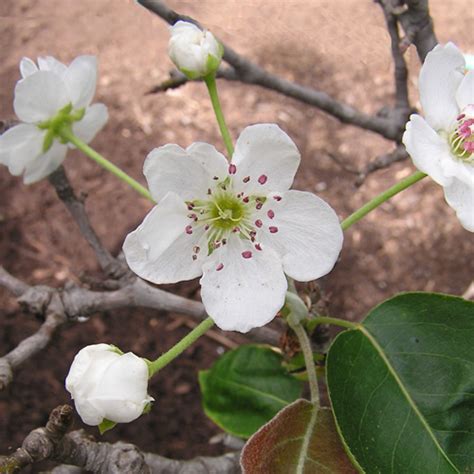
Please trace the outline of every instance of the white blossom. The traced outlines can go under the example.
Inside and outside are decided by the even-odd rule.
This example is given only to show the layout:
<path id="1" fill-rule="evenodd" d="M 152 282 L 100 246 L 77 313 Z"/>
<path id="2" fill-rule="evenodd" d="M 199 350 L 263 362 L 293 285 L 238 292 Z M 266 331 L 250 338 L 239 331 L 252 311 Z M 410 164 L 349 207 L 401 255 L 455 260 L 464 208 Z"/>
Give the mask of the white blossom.
<path id="1" fill-rule="evenodd" d="M 138 228 L 126 237 L 123 249 L 130 268 L 142 278 L 157 284 L 172 283 L 201 276 L 201 296 L 206 310 L 220 328 L 245 332 L 269 322 L 284 305 L 287 282 L 285 274 L 299 281 L 309 281 L 325 275 L 333 268 L 342 247 L 343 236 L 337 215 L 329 205 L 311 193 L 289 190 L 300 162 L 300 155 L 294 142 L 275 124 L 257 124 L 246 128 L 238 138 L 231 164 L 211 144 L 194 143 L 185 150 L 176 145 L 169 144 L 153 150 L 145 160 L 144 171 L 153 198 L 158 202 Z"/>
<path id="2" fill-rule="evenodd" d="M 205 76 L 216 71 L 220 63 L 223 53 L 223 47 L 215 38 L 211 32 L 202 30 L 195 25 L 191 23 L 183 21 L 179 21 L 170 28 L 171 36 L 168 51 L 170 57 L 177 67 L 185 74 L 192 79 Z"/>
<path id="3" fill-rule="evenodd" d="M 28 58 L 23 58 L 20 63 L 21 78 L 15 86 L 14 111 L 22 123 L 11 128 L 0 136 L 0 162 L 8 167 L 11 174 L 16 175 L 24 174 L 24 184 L 37 182 L 57 169 L 66 157 L 68 145 L 63 143 L 54 136 L 54 126 L 58 127 L 66 123 L 70 125 L 74 134 L 86 143 L 90 142 L 107 121 L 108 115 L 106 106 L 98 103 L 90 105 L 95 92 L 97 69 L 96 58 L 92 56 L 78 56 L 68 67 L 51 56 L 38 58 L 38 65 Z"/>
<path id="4" fill-rule="evenodd" d="M 119 354 L 115 348 L 106 344 L 95 344 L 81 349 L 75 357 L 66 380 L 66 388 L 74 400 L 76 409 L 85 424 L 93 426 L 101 424 L 106 419 L 118 423 L 124 423 L 133 421 L 141 415 L 146 405 L 153 400 L 147 393 L 148 377 L 148 367 L 146 362 L 132 353 Z"/>
<path id="5" fill-rule="evenodd" d="M 415 114 L 411 116 L 403 136 L 403 141 L 416 166 L 443 187 L 446 201 L 455 211 L 463 227 L 474 233 L 474 71 L 466 71 L 465 59 L 457 47 L 450 42 L 444 46 L 438 44 L 427 56 L 420 72 L 419 83 L 420 99 L 425 117 Z"/>

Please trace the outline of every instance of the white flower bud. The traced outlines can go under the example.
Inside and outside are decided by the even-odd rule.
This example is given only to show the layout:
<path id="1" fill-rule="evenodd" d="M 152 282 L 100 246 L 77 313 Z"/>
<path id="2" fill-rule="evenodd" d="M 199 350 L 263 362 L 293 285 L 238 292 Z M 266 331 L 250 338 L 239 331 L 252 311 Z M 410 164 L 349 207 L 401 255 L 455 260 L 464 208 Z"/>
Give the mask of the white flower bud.
<path id="1" fill-rule="evenodd" d="M 66 387 L 74 400 L 76 409 L 85 424 L 93 426 L 101 424 L 104 419 L 119 423 L 131 422 L 141 415 L 146 405 L 154 399 L 147 394 L 148 376 L 148 367 L 146 362 L 132 353 L 119 354 L 115 347 L 105 344 L 97 344 L 84 347 L 75 357 L 66 380 Z"/>
<path id="2" fill-rule="evenodd" d="M 180 21 L 171 27 L 171 36 L 168 50 L 170 58 L 175 64 L 185 75 L 191 79 L 203 77 L 215 72 L 218 68 L 223 54 L 223 48 L 210 31 L 203 31 L 193 24 L 185 21 Z"/>

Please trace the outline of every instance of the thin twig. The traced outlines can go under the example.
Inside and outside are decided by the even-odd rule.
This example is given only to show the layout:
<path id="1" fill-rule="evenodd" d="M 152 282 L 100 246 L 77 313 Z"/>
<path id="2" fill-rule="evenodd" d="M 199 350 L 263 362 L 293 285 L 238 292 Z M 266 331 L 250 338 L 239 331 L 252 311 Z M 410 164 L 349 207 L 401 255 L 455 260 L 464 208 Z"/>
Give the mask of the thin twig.
<path id="1" fill-rule="evenodd" d="M 113 257 L 103 245 L 92 227 L 84 207 L 84 203 L 77 197 L 68 179 L 63 167 L 62 166 L 49 176 L 49 181 L 55 189 L 58 196 L 64 204 L 77 224 L 82 235 L 94 251 L 100 266 L 108 276 L 119 277 L 125 274 L 127 270 L 124 266 Z"/>
<path id="2" fill-rule="evenodd" d="M 337 118 L 342 122 L 352 124 L 377 133 L 389 139 L 396 140 L 400 139 L 404 124 L 395 116 L 382 117 L 369 115 L 358 110 L 333 98 L 324 92 L 300 85 L 284 79 L 272 74 L 238 54 L 223 42 L 224 54 L 223 59 L 234 68 L 228 68 L 220 72 L 220 77 L 249 84 L 259 85 L 263 87 L 277 92 L 318 108 Z M 168 7 L 161 0 L 137 0 L 140 4 L 170 24 L 173 24 L 180 20 L 189 21 L 199 25 L 197 21 L 187 16 L 181 15 Z M 179 86 L 186 82 L 182 77 L 179 81 Z M 174 85 L 178 84 L 175 79 Z M 158 86 L 158 90 L 163 87 Z"/>

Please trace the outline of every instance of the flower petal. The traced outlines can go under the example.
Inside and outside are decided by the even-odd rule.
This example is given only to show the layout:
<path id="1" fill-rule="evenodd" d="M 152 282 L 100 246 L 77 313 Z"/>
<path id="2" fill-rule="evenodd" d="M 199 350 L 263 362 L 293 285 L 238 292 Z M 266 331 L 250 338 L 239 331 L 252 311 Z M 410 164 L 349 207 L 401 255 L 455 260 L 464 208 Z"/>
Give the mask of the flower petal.
<path id="1" fill-rule="evenodd" d="M 42 179 L 50 174 L 60 166 L 66 157 L 67 150 L 67 146 L 55 141 L 50 149 L 45 153 L 39 156 L 29 164 L 26 167 L 23 179 L 25 184 L 32 184 Z"/>
<path id="2" fill-rule="evenodd" d="M 38 157 L 42 153 L 42 149 L 44 137 L 44 131 L 39 130 L 35 125 L 29 124 L 19 124 L 9 129 L 0 136 L 0 163 L 8 166 L 10 173 L 16 176 L 20 175 L 28 165 Z"/>
<path id="3" fill-rule="evenodd" d="M 227 168 L 227 161 L 213 146 L 202 143 L 191 144 L 186 151 L 175 144 L 168 144 L 151 151 L 144 162 L 144 171 L 151 194 L 157 202 L 169 192 L 177 193 L 185 201 L 206 198 L 208 189 L 214 185 L 213 176 L 219 172 L 219 177 Z"/>
<path id="4" fill-rule="evenodd" d="M 442 163 L 447 160 L 452 161 L 449 144 L 439 136 L 421 116 L 413 114 L 406 126 L 406 130 L 403 136 L 402 140 L 416 167 L 421 171 L 429 175 L 435 181 L 439 184 L 444 186 L 450 183 L 450 178 L 445 176 L 442 166 Z"/>
<path id="5" fill-rule="evenodd" d="M 265 195 L 272 191 L 284 191 L 290 188 L 300 162 L 300 154 L 295 144 L 288 135 L 275 124 L 259 124 L 246 127 L 240 135 L 236 143 L 234 155 L 231 162 L 236 165 L 237 169 L 234 181 L 234 189 L 249 194 L 255 193 Z M 248 181 L 244 184 L 243 179 L 249 177 Z"/>
<path id="6" fill-rule="evenodd" d="M 147 394 L 148 378 L 148 367 L 144 360 L 131 353 L 127 353 L 117 358 L 109 364 L 95 390 L 91 395 L 90 402 L 103 413 L 103 417 L 118 423 L 124 423 L 133 421 L 142 414 L 144 407 L 151 399 Z"/>
<path id="7" fill-rule="evenodd" d="M 20 66 L 19 67 L 22 78 L 25 78 L 38 71 L 38 68 L 36 64 L 31 59 L 27 57 L 23 57 L 20 62 Z"/>
<path id="8" fill-rule="evenodd" d="M 53 72 L 62 77 L 67 70 L 67 66 L 55 58 L 51 56 L 38 57 L 38 65 L 40 70 L 45 71 L 49 71 Z"/>
<path id="9" fill-rule="evenodd" d="M 245 241 L 236 236 L 230 238 L 227 244 L 214 251 L 209 259 L 203 266 L 203 276 L 200 281 L 201 285 L 201 297 L 207 312 L 221 329 L 239 331 L 245 333 L 253 328 L 263 326 L 272 320 L 283 305 L 287 288 L 287 282 L 283 272 L 281 261 L 276 253 L 270 247 L 260 251 L 255 250 L 249 241 Z M 247 259 L 242 254 L 246 253 Z"/>
<path id="10" fill-rule="evenodd" d="M 419 80 L 420 99 L 424 112 L 427 121 L 435 131 L 444 130 L 449 132 L 453 127 L 455 119 L 459 113 L 459 109 L 455 99 L 456 91 L 463 78 L 463 71 L 465 64 L 465 60 L 462 54 L 456 46 L 452 43 L 448 43 L 444 46 L 438 45 L 427 55 L 424 63 L 421 69 Z"/>
<path id="11" fill-rule="evenodd" d="M 309 281 L 322 277 L 331 271 L 335 264 L 342 248 L 343 240 L 343 234 L 337 214 L 324 200 L 309 192 L 291 190 L 279 195 L 279 201 L 274 199 L 274 195 L 269 195 L 260 212 L 259 217 L 263 225 L 255 237 L 262 242 L 265 249 L 268 245 L 275 250 L 282 259 L 284 272 L 289 276 L 298 281 Z"/>
<path id="12" fill-rule="evenodd" d="M 79 56 L 72 61 L 64 75 L 64 80 L 69 93 L 70 99 L 75 109 L 78 109 L 86 107 L 90 104 L 95 93 L 97 74 L 97 61 L 95 56 Z"/>
<path id="13" fill-rule="evenodd" d="M 458 218 L 465 229 L 471 232 L 474 232 L 474 186 L 470 186 L 463 182 L 457 179 L 453 179 L 452 183 L 444 188 L 445 198 L 447 202 L 456 212 Z"/>
<path id="14" fill-rule="evenodd" d="M 464 77 L 456 92 L 456 100 L 460 110 L 461 110 L 468 106 L 474 104 L 474 70 L 470 70 Z"/>
<path id="15" fill-rule="evenodd" d="M 104 418 L 103 414 L 103 410 L 95 406 L 87 399 L 84 398 L 74 399 L 74 404 L 77 412 L 81 418 L 84 423 L 90 426 L 97 426 L 102 422 Z"/>
<path id="16" fill-rule="evenodd" d="M 50 71 L 38 71 L 17 82 L 15 89 L 14 108 L 16 114 L 20 120 L 29 123 L 39 122 L 47 119 L 55 115 L 57 111 L 66 106 L 69 102 L 69 96 L 65 85 L 61 78 L 56 74 Z"/>
<path id="17" fill-rule="evenodd" d="M 189 235 L 184 229 L 194 221 L 187 217 L 189 211 L 181 198 L 173 193 L 168 193 L 150 212 L 139 227 L 126 237 L 123 248 L 127 262 L 132 271 L 142 278 L 157 284 L 170 283 L 196 278 L 201 275 L 202 262 L 207 253 L 207 245 L 196 254 L 192 249 L 196 246 L 200 246 L 204 231 L 203 227 L 195 230 Z M 193 261 L 193 254 L 198 255 Z"/>
<path id="18" fill-rule="evenodd" d="M 86 143 L 90 142 L 106 123 L 108 119 L 108 113 L 107 108 L 104 104 L 96 103 L 87 108 L 83 119 L 73 124 L 72 128 L 75 135 Z"/>

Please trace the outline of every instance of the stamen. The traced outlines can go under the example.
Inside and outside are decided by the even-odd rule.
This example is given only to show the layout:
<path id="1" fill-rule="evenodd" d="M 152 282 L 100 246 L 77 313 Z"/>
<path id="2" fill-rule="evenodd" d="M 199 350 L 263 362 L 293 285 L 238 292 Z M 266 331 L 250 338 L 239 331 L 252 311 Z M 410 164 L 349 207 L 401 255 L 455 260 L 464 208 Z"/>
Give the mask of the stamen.
<path id="1" fill-rule="evenodd" d="M 263 203 L 259 201 L 258 203 L 257 201 L 256 208 L 258 210 L 259 210 L 263 207 Z"/>
<path id="2" fill-rule="evenodd" d="M 278 227 L 274 226 L 270 226 L 269 229 L 270 233 L 277 233 L 278 231 Z"/>
<path id="3" fill-rule="evenodd" d="M 258 251 L 262 251 L 262 248 L 260 243 L 256 243 L 255 246 L 255 247 Z"/>
<path id="4" fill-rule="evenodd" d="M 193 248 L 193 252 L 196 254 L 198 254 L 200 251 L 200 247 L 198 246 L 194 246 Z"/>
<path id="5" fill-rule="evenodd" d="M 273 210 L 268 210 L 267 215 L 270 219 L 273 219 L 275 215 Z"/>
<path id="6" fill-rule="evenodd" d="M 216 270 L 217 271 L 221 271 L 224 267 L 223 263 L 221 263 L 217 265 Z"/>
<path id="7" fill-rule="evenodd" d="M 193 261 L 197 260 L 198 257 L 195 253 L 194 255 L 193 253 L 192 258 Z"/>
<path id="8" fill-rule="evenodd" d="M 261 220 L 259 219 L 258 218 L 255 222 L 255 225 L 259 228 L 261 228 L 263 224 Z"/>
<path id="9" fill-rule="evenodd" d="M 213 179 L 214 180 L 218 180 L 219 179 L 218 176 L 214 176 Z"/>
<path id="10" fill-rule="evenodd" d="M 234 175 L 236 173 L 237 169 L 236 165 L 232 163 L 231 163 L 228 168 L 228 170 L 229 174 Z"/>
<path id="11" fill-rule="evenodd" d="M 191 225 L 187 225 L 185 228 L 185 232 L 189 235 L 193 233 L 193 230 Z"/>
<path id="12" fill-rule="evenodd" d="M 252 252 L 250 251 L 243 251 L 245 252 L 241 252 L 243 253 L 241 254 L 243 258 L 248 259 L 252 257 Z"/>
<path id="13" fill-rule="evenodd" d="M 250 202 L 249 201 L 249 197 L 247 196 L 243 198 L 243 202 L 246 203 Z"/>
<path id="14" fill-rule="evenodd" d="M 277 195 L 273 196 L 273 198 L 274 199 L 278 202 L 281 201 L 282 197 Z"/>
<path id="15" fill-rule="evenodd" d="M 246 183 L 250 181 L 250 176 L 247 176 L 243 178 L 243 182 Z"/>
<path id="16" fill-rule="evenodd" d="M 258 179 L 259 184 L 263 185 L 267 182 L 267 178 L 268 179 L 266 175 L 262 174 Z"/>

